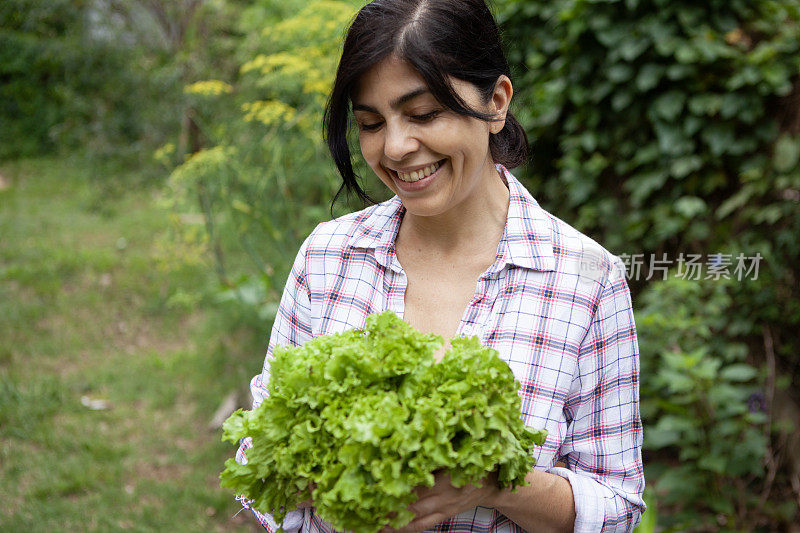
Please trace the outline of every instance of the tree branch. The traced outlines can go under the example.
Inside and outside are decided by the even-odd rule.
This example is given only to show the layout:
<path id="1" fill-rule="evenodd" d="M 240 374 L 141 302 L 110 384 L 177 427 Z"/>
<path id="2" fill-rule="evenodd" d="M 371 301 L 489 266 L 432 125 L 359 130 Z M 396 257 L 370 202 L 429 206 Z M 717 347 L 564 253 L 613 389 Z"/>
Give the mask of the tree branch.
<path id="1" fill-rule="evenodd" d="M 767 448 L 764 460 L 767 470 L 767 474 L 759 500 L 758 507 L 758 512 L 760 513 L 770 494 L 778 468 L 778 462 L 775 457 L 771 441 L 771 430 L 773 418 L 773 408 L 775 389 L 776 365 L 773 337 L 769 326 L 765 324 L 762 328 L 762 332 L 767 366 L 767 375 L 765 385 L 765 403 L 767 419 L 764 429 L 764 435 L 767 443 Z"/>

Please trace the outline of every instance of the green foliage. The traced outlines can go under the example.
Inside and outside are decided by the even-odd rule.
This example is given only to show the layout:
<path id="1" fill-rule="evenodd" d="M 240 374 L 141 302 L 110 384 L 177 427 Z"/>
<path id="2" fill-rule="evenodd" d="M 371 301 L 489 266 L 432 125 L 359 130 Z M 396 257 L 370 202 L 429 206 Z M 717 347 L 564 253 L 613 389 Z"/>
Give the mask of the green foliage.
<path id="1" fill-rule="evenodd" d="M 65 107 L 70 104 L 69 97 L 75 88 L 67 80 L 72 75 L 71 68 L 77 66 L 81 40 L 80 31 L 82 24 L 82 2 L 69 0 L 56 1 L 45 5 L 29 0 L 11 0 L 0 6 L 0 99 L 3 103 L 0 116 L 3 126 L 0 130 L 0 158 L 15 155 L 29 155 L 53 146 L 51 129 L 64 120 L 69 112 Z"/>
<path id="2" fill-rule="evenodd" d="M 241 298 L 241 305 L 252 308 L 254 316 L 269 317 L 279 296 L 292 259 L 300 243 L 316 224 L 329 216 L 328 205 L 338 187 L 338 179 L 321 136 L 322 111 L 337 64 L 341 37 L 358 4 L 352 1 L 319 1 L 280 3 L 268 1 L 257 2 L 241 13 L 240 28 L 249 37 L 243 40 L 238 55 L 243 58 L 237 83 L 229 85 L 216 81 L 194 83 L 186 89 L 193 97 L 199 123 L 208 125 L 202 132 L 214 145 L 193 155 L 171 174 L 166 197 L 177 213 L 201 215 L 205 226 L 207 242 L 227 291 L 222 298 L 229 299 L 246 294 L 262 294 L 263 299 Z M 225 264 L 232 240 L 252 259 L 250 267 L 240 265 L 230 270 Z M 179 220 L 194 220 L 185 216 L 177 219 L 179 232 L 192 231 Z"/>
<path id="3" fill-rule="evenodd" d="M 377 532 L 387 525 L 397 528 L 407 524 L 414 516 L 406 507 L 416 498 L 414 487 L 434 485 L 434 471 L 448 469 L 455 487 L 478 482 L 495 470 L 501 487 L 521 485 L 535 462 L 532 456 L 534 444 L 543 445 L 546 432 L 529 430 L 520 419 L 519 383 L 494 350 L 482 346 L 477 338 L 452 340 L 452 347 L 437 365 L 433 353 L 443 344 L 439 336 L 420 333 L 389 311 L 368 317 L 365 329 L 317 337 L 300 347 L 276 349 L 270 365 L 269 395 L 254 411 L 238 411 L 225 422 L 224 439 L 235 443 L 248 436 L 254 439 L 244 466 L 229 458 L 221 478 L 222 485 L 248 497 L 259 511 L 273 513 L 279 521 L 300 502 L 313 497 L 318 514 L 339 529 Z"/>
<path id="4" fill-rule="evenodd" d="M 797 116 L 797 109 L 787 106 L 785 118 L 775 110 L 792 91 L 800 66 L 800 2 L 669 2 L 657 0 L 612 0 L 603 2 L 507 0 L 500 3 L 499 18 L 503 22 L 510 56 L 519 72 L 517 102 L 520 118 L 533 140 L 534 152 L 530 176 L 537 194 L 556 212 L 614 250 L 692 250 L 700 243 L 715 246 L 729 243 L 742 225 L 781 226 L 782 215 L 797 213 L 797 202 L 780 199 L 783 189 L 800 187 L 797 155 L 800 145 L 799 131 L 781 133 L 781 126 Z"/>
<path id="5" fill-rule="evenodd" d="M 0 158 L 10 158 L 62 150 L 82 151 L 95 158 L 119 159 L 121 155 L 141 166 L 152 162 L 151 152 L 159 147 L 171 146 L 173 164 L 180 162 L 186 153 L 196 151 L 205 141 L 197 135 L 199 124 L 194 123 L 196 98 L 183 92 L 184 85 L 211 77 L 230 78 L 235 68 L 233 50 L 240 37 L 231 27 L 238 11 L 249 0 L 106 0 L 102 1 L 70 0 L 7 0 L 0 5 L 0 103 Z"/>
<path id="6" fill-rule="evenodd" d="M 736 517 L 757 518 L 758 499 L 751 494 L 764 483 L 769 430 L 766 414 L 752 400 L 760 395 L 762 374 L 747 362 L 748 346 L 736 340 L 745 325 L 732 318 L 731 283 L 723 280 L 702 282 L 672 278 L 649 287 L 641 296 L 642 306 L 636 317 L 642 355 L 641 408 L 645 428 L 645 449 L 650 453 L 646 468 L 659 502 L 674 507 L 670 515 L 661 517 L 664 523 L 679 529 L 713 527 L 719 514 L 729 517 L 729 526 L 739 530 L 751 530 L 755 522 L 735 523 Z"/>
<path id="7" fill-rule="evenodd" d="M 130 36 L 110 20 L 101 19 L 102 13 L 93 3 L 80 0 L 6 0 L 0 7 L 0 120 L 0 159 L 52 152 L 55 148 L 85 147 L 98 153 L 107 153 L 114 147 L 132 154 L 140 141 L 154 130 L 152 122 L 148 129 L 142 117 L 170 116 L 169 108 L 164 105 L 153 114 L 153 104 L 144 107 L 143 102 L 154 101 L 156 92 L 170 82 L 162 69 L 143 64 L 142 50 L 130 46 L 117 36 Z"/>

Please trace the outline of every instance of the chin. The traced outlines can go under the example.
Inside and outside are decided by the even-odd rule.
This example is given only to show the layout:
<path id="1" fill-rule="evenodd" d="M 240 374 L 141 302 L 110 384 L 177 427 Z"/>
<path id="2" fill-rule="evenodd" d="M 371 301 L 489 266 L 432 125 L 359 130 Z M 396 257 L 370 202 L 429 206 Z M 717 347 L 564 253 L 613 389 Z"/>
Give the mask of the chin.
<path id="1" fill-rule="evenodd" d="M 405 208 L 407 213 L 420 217 L 433 217 L 444 214 L 447 210 L 447 206 L 433 199 L 409 198 L 405 198 L 401 195 L 398 195 Z"/>

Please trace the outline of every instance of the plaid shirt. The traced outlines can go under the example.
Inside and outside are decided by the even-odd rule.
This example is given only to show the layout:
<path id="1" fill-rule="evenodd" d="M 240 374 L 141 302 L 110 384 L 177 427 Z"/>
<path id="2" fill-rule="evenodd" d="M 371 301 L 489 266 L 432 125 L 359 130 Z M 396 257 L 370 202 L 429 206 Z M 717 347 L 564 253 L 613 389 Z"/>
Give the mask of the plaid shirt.
<path id="1" fill-rule="evenodd" d="M 527 425 L 549 431 L 545 445 L 535 451 L 538 468 L 570 480 L 576 513 L 575 531 L 628 531 L 638 523 L 645 504 L 642 499 L 644 481 L 641 457 L 642 431 L 639 410 L 639 371 L 638 348 L 629 290 L 621 261 L 575 229 L 543 210 L 511 173 L 497 165 L 511 192 L 507 220 L 494 263 L 478 278 L 476 294 L 463 315 L 457 334 L 480 337 L 481 342 L 497 350 L 521 383 L 522 417 Z M 396 197 L 380 204 L 319 225 L 303 244 L 289 276 L 269 341 L 267 361 L 275 345 L 301 345 L 312 337 L 363 327 L 368 314 L 390 309 L 402 318 L 407 279 L 395 253 L 394 242 L 405 209 Z M 493 509 L 478 507 L 441 523 L 433 531 L 465 532 L 478 531 L 517 532 L 524 530 Z M 330 532 L 332 528 L 309 510 L 291 512 L 283 524 L 286 530 Z M 265 363 L 264 371 L 250 382 L 256 407 L 266 394 L 269 366 Z M 269 532 L 277 527 L 270 517 L 252 511 Z M 252 444 L 244 438 L 236 460 L 245 461 L 245 451 Z"/>

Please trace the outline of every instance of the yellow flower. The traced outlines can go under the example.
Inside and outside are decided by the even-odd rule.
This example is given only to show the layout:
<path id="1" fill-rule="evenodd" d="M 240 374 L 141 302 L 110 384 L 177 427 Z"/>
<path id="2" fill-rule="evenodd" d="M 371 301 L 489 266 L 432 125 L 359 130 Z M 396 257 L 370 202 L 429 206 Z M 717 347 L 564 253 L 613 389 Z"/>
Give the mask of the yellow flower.
<path id="1" fill-rule="evenodd" d="M 228 94 L 233 91 L 233 87 L 224 81 L 211 79 L 196 82 L 184 87 L 184 92 L 187 94 L 196 94 L 204 96 L 218 96 L 224 94 Z"/>
<path id="2" fill-rule="evenodd" d="M 245 113 L 244 119 L 249 122 L 256 121 L 269 125 L 279 122 L 287 122 L 293 120 L 297 113 L 296 109 L 278 100 L 265 100 L 243 104 L 242 109 Z"/>

